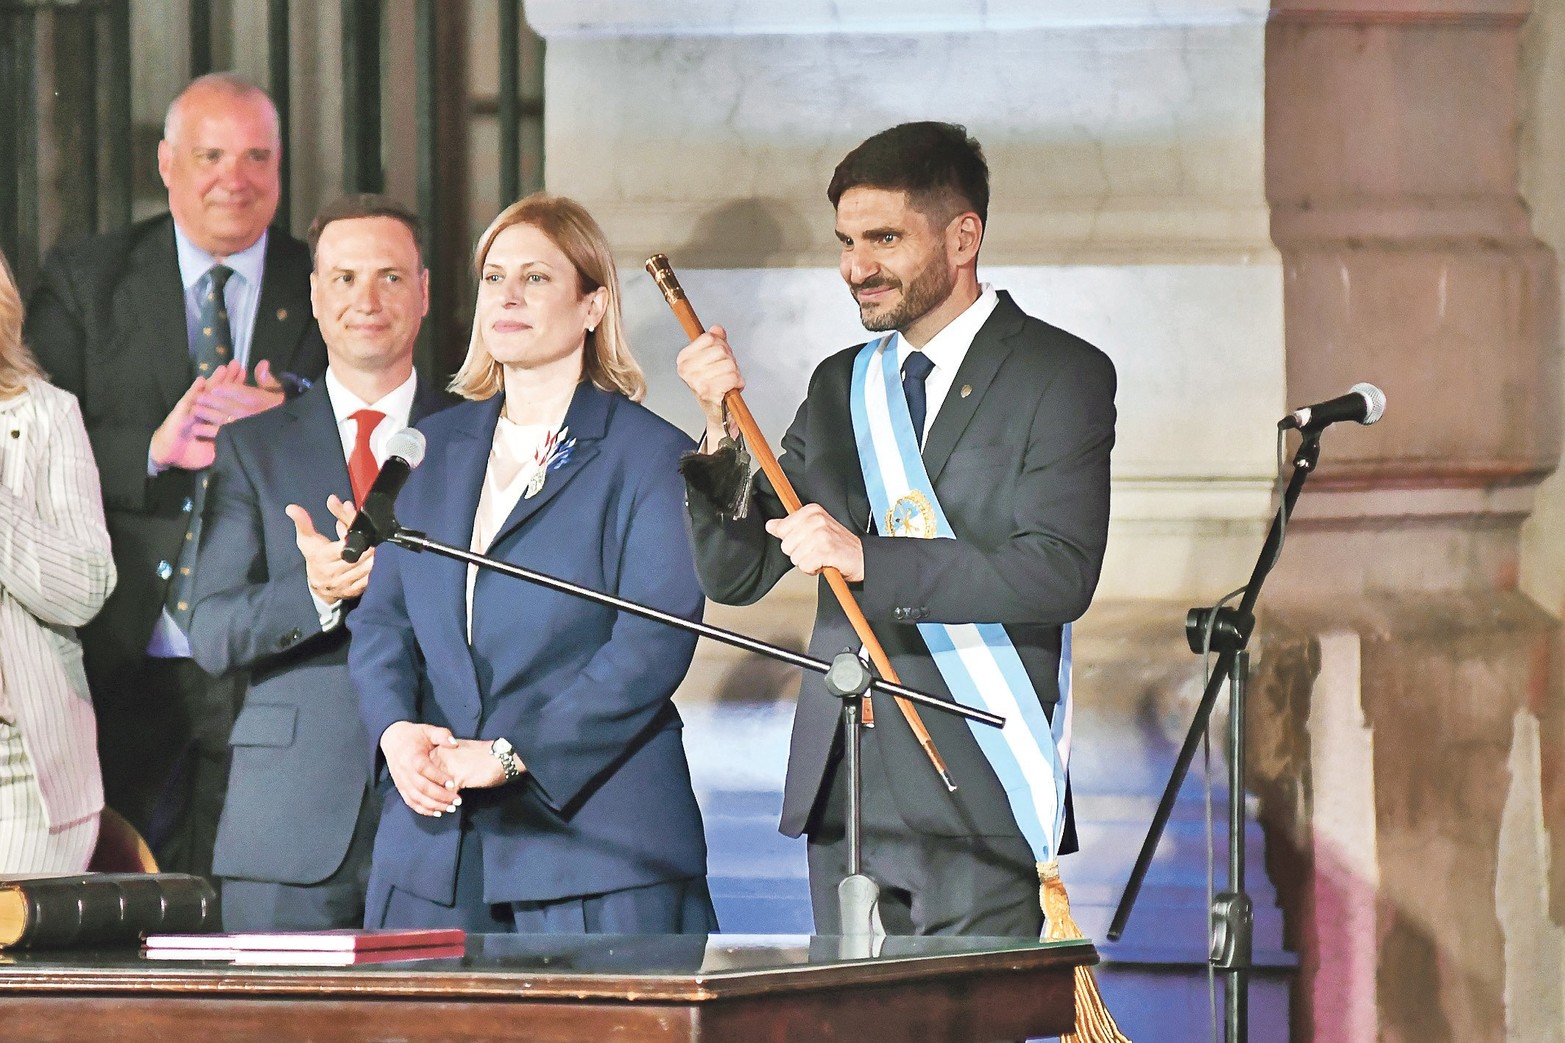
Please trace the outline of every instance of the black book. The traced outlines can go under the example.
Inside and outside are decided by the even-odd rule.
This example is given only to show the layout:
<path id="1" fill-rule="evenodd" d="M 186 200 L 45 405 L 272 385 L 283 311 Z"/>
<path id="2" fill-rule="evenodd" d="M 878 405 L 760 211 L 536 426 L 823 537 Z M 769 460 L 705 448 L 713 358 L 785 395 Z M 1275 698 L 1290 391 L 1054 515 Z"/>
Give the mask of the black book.
<path id="1" fill-rule="evenodd" d="M 217 897 L 210 883 L 202 877 L 173 873 L 143 874 L 93 873 L 81 875 L 0 879 L 0 948 L 90 948 L 136 944 L 146 932 L 197 933 L 217 929 Z"/>

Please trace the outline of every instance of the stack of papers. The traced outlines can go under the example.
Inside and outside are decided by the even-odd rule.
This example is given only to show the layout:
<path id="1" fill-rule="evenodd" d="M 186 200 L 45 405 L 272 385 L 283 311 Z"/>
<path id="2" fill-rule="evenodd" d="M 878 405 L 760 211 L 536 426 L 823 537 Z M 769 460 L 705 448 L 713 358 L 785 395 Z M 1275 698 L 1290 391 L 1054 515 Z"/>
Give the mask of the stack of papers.
<path id="1" fill-rule="evenodd" d="M 145 937 L 142 957 L 157 960 L 220 960 L 243 965 L 336 966 L 416 960 L 460 958 L 465 954 L 465 931 L 458 929 L 365 930 L 340 929 L 319 931 L 264 933 L 156 934 Z"/>

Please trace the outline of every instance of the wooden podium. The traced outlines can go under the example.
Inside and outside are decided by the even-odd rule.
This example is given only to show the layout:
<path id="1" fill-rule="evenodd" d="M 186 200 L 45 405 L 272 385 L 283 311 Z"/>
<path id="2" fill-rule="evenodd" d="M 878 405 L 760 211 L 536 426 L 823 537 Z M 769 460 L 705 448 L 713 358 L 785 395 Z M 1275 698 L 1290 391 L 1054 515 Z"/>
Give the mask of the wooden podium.
<path id="1" fill-rule="evenodd" d="M 6 1038 L 21 1040 L 154 1040 L 163 1043 L 216 1040 L 472 1041 L 511 1038 L 543 1043 L 635 1041 L 977 1041 L 1059 1034 L 1074 1024 L 1073 969 L 1099 959 L 1091 943 L 969 938 L 888 938 L 875 955 L 854 950 L 867 942 L 805 936 L 574 936 L 471 935 L 464 957 L 338 967 L 302 967 L 146 960 L 135 951 L 0 953 L 0 1005 Z"/>

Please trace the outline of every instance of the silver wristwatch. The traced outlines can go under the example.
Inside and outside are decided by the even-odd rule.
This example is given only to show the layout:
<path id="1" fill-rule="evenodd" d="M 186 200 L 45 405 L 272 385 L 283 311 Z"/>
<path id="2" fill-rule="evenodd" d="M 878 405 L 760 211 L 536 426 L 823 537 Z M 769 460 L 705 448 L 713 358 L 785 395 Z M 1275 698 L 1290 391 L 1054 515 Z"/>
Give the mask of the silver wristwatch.
<path id="1" fill-rule="evenodd" d="M 513 782 L 521 778 L 522 772 L 517 760 L 514 749 L 507 739 L 500 737 L 492 741 L 490 751 L 501 764 L 506 782 Z"/>

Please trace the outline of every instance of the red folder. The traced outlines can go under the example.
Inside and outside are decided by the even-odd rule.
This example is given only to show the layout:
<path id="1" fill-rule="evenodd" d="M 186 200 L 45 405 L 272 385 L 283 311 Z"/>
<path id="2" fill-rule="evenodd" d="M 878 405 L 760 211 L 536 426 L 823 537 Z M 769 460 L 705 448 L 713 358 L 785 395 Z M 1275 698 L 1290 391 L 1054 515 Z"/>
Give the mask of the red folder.
<path id="1" fill-rule="evenodd" d="M 266 952 L 357 953 L 437 947 L 459 947 L 465 945 L 465 932 L 460 929 L 357 930 L 353 929 L 268 933 L 254 932 L 185 934 L 152 934 L 145 937 L 143 953 L 152 958 L 177 958 L 171 953 L 186 950 L 221 951 L 249 953 Z"/>
<path id="2" fill-rule="evenodd" d="M 465 944 L 367 950 L 277 950 L 221 948 L 151 948 L 142 950 L 142 957 L 149 960 L 221 961 L 237 966 L 307 966 L 330 967 L 437 959 L 461 959 L 466 953 Z"/>

